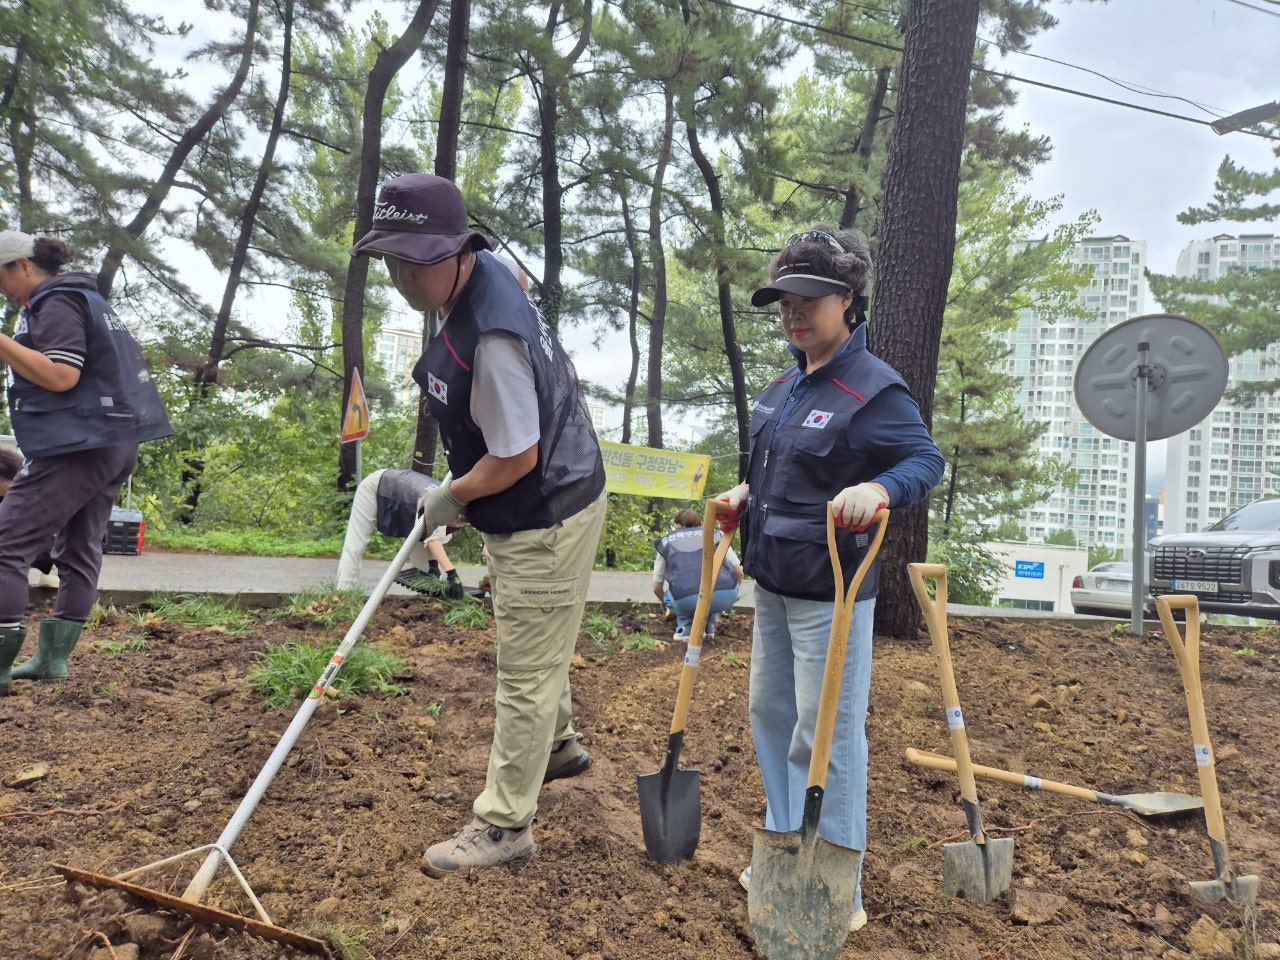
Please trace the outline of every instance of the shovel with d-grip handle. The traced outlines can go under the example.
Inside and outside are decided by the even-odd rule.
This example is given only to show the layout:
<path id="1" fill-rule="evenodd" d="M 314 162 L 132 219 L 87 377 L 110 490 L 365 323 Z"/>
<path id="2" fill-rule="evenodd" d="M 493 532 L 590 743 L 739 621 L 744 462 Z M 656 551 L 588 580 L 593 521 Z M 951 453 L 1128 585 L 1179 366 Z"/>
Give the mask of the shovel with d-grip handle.
<path id="1" fill-rule="evenodd" d="M 700 771 L 678 769 L 693 682 L 700 660 L 702 642 L 716 580 L 732 542 L 732 535 L 723 536 L 718 546 L 713 548 L 717 513 L 729 512 L 727 503 L 708 499 L 704 514 L 701 580 L 695 612 L 689 635 L 664 762 L 660 770 L 637 778 L 642 830 L 647 856 L 658 862 L 678 862 L 692 858 L 700 837 Z"/>
<path id="2" fill-rule="evenodd" d="M 947 590 L 946 567 L 936 564 L 913 563 L 908 565 L 908 573 L 915 594 L 924 614 L 939 667 L 945 709 L 956 759 L 962 802 L 971 837 L 969 841 L 944 844 L 944 889 L 950 895 L 986 902 L 993 900 L 1010 886 L 1014 843 L 1011 838 L 993 839 L 984 830 L 977 798 L 976 785 L 952 665 L 947 632 L 946 611 Z M 934 580 L 936 600 L 931 600 L 924 584 L 925 578 Z"/>
<path id="3" fill-rule="evenodd" d="M 1162 625 L 1178 664 L 1184 687 L 1194 744 L 1197 769 L 1203 796 L 1207 831 L 1216 871 L 1216 879 L 1190 882 L 1191 889 L 1200 898 L 1213 903 L 1226 897 L 1241 904 L 1255 901 L 1259 880 L 1257 875 L 1237 876 L 1232 868 L 1227 847 L 1224 818 L 1221 805 L 1200 680 L 1199 653 L 1199 614 L 1198 599 L 1192 595 L 1157 596 L 1156 604 Z M 1173 610 L 1186 610 L 1186 636 L 1185 643 L 1173 616 Z"/>
<path id="4" fill-rule="evenodd" d="M 873 520 L 876 530 L 846 592 L 836 540 L 832 506 L 828 503 L 826 520 L 828 545 L 835 579 L 835 604 L 816 721 L 802 822 L 799 831 L 785 832 L 756 829 L 748 895 L 748 912 L 755 944 L 769 960 L 833 960 L 842 950 L 853 918 L 862 852 L 834 844 L 817 835 L 828 770 L 849 632 L 857 591 L 877 556 L 889 518 L 888 509 L 879 510 Z"/>

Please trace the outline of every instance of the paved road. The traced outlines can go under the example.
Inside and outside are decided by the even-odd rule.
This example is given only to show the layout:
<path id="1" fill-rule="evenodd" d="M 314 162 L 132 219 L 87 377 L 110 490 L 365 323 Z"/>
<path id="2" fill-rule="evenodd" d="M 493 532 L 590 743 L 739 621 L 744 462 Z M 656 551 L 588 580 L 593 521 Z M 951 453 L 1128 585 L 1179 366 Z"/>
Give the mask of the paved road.
<path id="1" fill-rule="evenodd" d="M 246 605 L 272 605 L 284 596 L 303 589 L 333 583 L 337 567 L 337 559 L 288 558 L 156 552 L 148 550 L 138 556 L 106 554 L 98 586 L 104 601 L 120 604 L 137 603 L 156 592 L 197 593 L 236 596 Z M 636 603 L 655 604 L 649 572 L 595 571 L 590 582 L 589 601 L 615 610 Z M 960 615 L 1014 618 L 1100 619 L 1060 613 L 981 607 L 951 604 L 948 612 Z M 362 581 L 369 590 L 376 584 L 387 567 L 387 561 L 368 559 L 363 564 Z M 478 566 L 459 566 L 460 576 L 467 586 L 476 586 L 486 569 Z M 744 583 L 741 597 L 733 609 L 743 611 L 754 610 L 753 583 Z M 389 592 L 394 595 L 411 595 L 411 591 L 394 584 Z"/>
<path id="2" fill-rule="evenodd" d="M 286 558 L 155 552 L 148 550 L 137 556 L 105 554 L 99 585 L 100 594 L 116 603 L 136 602 L 155 592 L 202 593 L 239 596 L 247 604 L 270 604 L 282 596 L 310 587 L 333 583 L 337 569 L 337 559 Z M 633 603 L 656 603 L 649 572 L 597 571 L 591 577 L 589 602 L 623 606 Z M 361 580 L 367 590 L 376 585 L 388 565 L 386 560 L 365 559 Z M 485 573 L 484 567 L 460 565 L 459 574 L 465 585 L 474 587 Z M 752 585 L 746 582 L 736 609 L 753 609 Z M 413 592 L 394 584 L 389 592 L 394 595 L 408 595 Z"/>

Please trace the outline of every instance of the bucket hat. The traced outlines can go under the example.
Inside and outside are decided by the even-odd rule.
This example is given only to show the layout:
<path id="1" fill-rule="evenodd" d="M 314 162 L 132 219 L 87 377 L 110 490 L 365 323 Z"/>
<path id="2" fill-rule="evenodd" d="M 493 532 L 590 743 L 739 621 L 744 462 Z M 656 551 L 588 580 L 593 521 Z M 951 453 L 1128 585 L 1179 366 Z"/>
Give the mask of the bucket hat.
<path id="1" fill-rule="evenodd" d="M 382 185 L 375 203 L 372 229 L 351 248 L 350 255 L 381 257 L 387 254 L 411 263 L 430 265 L 449 259 L 465 249 L 492 249 L 496 242 L 469 227 L 466 209 L 461 193 L 452 181 L 429 174 L 414 173 L 398 176 Z"/>

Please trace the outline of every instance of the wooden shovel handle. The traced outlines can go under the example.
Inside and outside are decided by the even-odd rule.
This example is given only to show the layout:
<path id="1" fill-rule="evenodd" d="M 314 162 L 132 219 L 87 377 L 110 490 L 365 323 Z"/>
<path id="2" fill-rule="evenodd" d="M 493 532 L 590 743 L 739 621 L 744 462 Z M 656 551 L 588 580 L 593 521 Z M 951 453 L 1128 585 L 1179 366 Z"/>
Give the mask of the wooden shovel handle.
<path id="1" fill-rule="evenodd" d="M 1191 595 L 1157 596 L 1156 605 L 1162 626 L 1178 664 L 1184 688 L 1193 738 L 1198 775 L 1204 804 L 1207 831 L 1210 837 L 1225 847 L 1225 826 L 1200 679 L 1199 650 L 1200 627 L 1198 598 Z M 1185 643 L 1173 615 L 1174 610 L 1185 610 L 1186 636 Z"/>
<path id="2" fill-rule="evenodd" d="M 670 733 L 675 734 L 684 730 L 693 688 L 693 681 L 700 660 L 702 639 L 708 617 L 715 580 L 733 541 L 732 534 L 724 534 L 719 545 L 713 549 L 717 514 L 730 512 L 728 504 L 713 499 L 707 501 L 704 513 L 701 579 L 697 604 L 686 645 L 686 653 L 681 675 Z"/>
<path id="3" fill-rule="evenodd" d="M 939 564 L 911 563 L 908 567 L 908 575 L 918 602 L 924 614 L 931 639 L 933 652 L 938 663 L 947 722 L 953 744 L 961 795 L 973 808 L 977 807 L 976 785 L 961 708 L 959 701 L 950 652 L 946 616 L 947 590 L 947 572 L 945 566 Z M 934 579 L 936 600 L 929 598 L 924 579 Z M 974 835 L 979 843 L 985 842 L 985 836 Z"/>
<path id="4" fill-rule="evenodd" d="M 1020 786 L 1063 794 L 1094 802 L 1100 802 L 1097 792 L 1085 788 L 1002 769 L 971 764 L 971 768 L 976 776 Z M 915 765 L 946 772 L 957 772 L 958 766 L 956 760 L 946 756 L 913 748 L 906 748 L 906 758 Z"/>
<path id="5" fill-rule="evenodd" d="M 891 513 L 887 508 L 880 509 L 873 518 L 876 530 L 847 590 L 844 589 L 843 572 L 836 541 L 833 508 L 829 502 L 826 512 L 828 546 L 835 580 L 835 596 L 832 623 L 816 720 L 809 772 L 809 785 L 824 790 L 829 766 L 833 733 L 843 675 L 845 656 L 856 595 L 878 554 Z"/>

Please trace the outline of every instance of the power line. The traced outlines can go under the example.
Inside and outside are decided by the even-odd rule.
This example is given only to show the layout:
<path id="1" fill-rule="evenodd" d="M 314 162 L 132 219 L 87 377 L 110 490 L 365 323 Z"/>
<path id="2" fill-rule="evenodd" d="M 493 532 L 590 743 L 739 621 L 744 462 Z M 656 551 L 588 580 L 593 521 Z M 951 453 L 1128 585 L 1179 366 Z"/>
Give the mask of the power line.
<path id="1" fill-rule="evenodd" d="M 1212 121 L 1201 119 L 1115 99 L 987 68 L 974 66 L 972 70 L 984 75 L 1051 90 L 1116 106 L 1204 126 L 1211 126 Z M 850 34 L 835 29 L 748 7 L 726 0 L 707 0 L 707 2 L 817 32 L 899 53 L 904 52 L 901 46 Z M 1243 134 L 1273 141 L 1280 141 L 1280 137 L 1260 131 L 1242 130 Z M 1280 0 L 1265 0 L 1279 4 Z M 1194 104 L 1202 109 L 1207 109 L 1198 104 Z"/>
<path id="2" fill-rule="evenodd" d="M 1227 0 L 1227 2 L 1231 2 L 1251 10 L 1280 18 L 1280 12 L 1270 10 L 1252 5 L 1241 0 Z M 1263 1 L 1280 7 L 1280 0 L 1261 0 Z"/>

